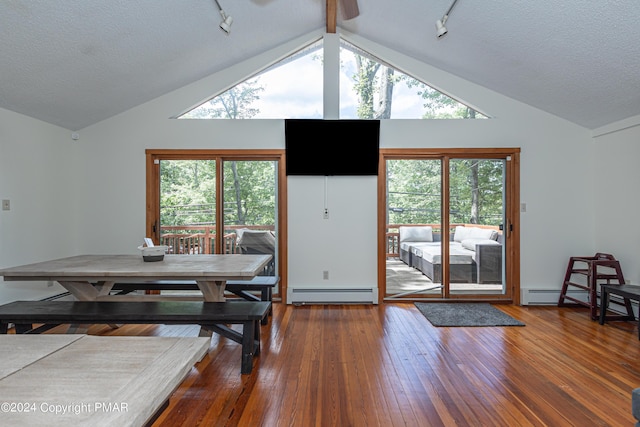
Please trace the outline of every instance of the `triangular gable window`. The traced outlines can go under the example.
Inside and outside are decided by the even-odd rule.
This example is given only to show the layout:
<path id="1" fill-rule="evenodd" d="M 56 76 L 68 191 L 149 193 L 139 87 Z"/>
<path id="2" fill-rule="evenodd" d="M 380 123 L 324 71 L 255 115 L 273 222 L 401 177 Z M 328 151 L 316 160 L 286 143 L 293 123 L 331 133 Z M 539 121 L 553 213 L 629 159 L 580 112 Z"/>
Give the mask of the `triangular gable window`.
<path id="1" fill-rule="evenodd" d="M 340 44 L 340 119 L 445 119 L 468 118 L 486 118 L 486 116 L 442 93 L 409 75 L 398 70 L 365 51 L 341 39 Z M 183 119 L 250 119 L 323 118 L 323 41 L 319 40 L 210 99 L 179 117 Z"/>
<path id="2" fill-rule="evenodd" d="M 340 54 L 341 71 L 340 82 L 340 117 L 344 119 L 432 119 L 487 118 L 478 112 L 420 81 L 396 69 L 365 51 L 341 39 Z"/>
<path id="3" fill-rule="evenodd" d="M 179 117 L 185 119 L 240 119 L 323 118 L 323 59 L 322 39 L 304 48 L 229 89 L 219 94 Z"/>

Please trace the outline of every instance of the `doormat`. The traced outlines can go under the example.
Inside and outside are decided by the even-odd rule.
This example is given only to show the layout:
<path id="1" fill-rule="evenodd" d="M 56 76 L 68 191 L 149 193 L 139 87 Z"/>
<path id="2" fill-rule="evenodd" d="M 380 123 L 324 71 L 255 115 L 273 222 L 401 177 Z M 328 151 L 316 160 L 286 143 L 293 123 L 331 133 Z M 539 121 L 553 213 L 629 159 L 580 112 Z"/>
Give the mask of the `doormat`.
<path id="1" fill-rule="evenodd" d="M 465 326 L 469 327 L 492 326 L 524 326 L 526 325 L 492 306 L 488 303 L 425 303 L 415 302 L 414 304 L 423 315 L 436 327 L 461 327 Z"/>

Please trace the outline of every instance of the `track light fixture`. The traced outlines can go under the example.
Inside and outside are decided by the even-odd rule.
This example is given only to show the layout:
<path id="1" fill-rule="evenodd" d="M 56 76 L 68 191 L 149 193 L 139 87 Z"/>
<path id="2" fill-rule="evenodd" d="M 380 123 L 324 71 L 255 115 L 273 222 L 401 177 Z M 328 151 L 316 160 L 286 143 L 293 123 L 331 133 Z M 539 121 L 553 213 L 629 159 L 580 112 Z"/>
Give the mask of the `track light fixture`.
<path id="1" fill-rule="evenodd" d="M 215 1 L 215 2 L 219 10 L 219 12 L 222 18 L 222 20 L 219 26 L 222 31 L 226 33 L 225 34 L 229 35 L 231 30 L 231 26 L 233 22 L 233 18 L 230 16 L 226 15 L 226 14 L 220 5 L 220 3 L 216 0 Z"/>
<path id="2" fill-rule="evenodd" d="M 452 4 L 444 15 L 442 19 L 436 21 L 437 37 L 438 39 L 441 38 L 449 32 L 445 26 L 445 24 L 448 19 L 450 13 L 457 2 L 459 0 L 453 0 Z"/>

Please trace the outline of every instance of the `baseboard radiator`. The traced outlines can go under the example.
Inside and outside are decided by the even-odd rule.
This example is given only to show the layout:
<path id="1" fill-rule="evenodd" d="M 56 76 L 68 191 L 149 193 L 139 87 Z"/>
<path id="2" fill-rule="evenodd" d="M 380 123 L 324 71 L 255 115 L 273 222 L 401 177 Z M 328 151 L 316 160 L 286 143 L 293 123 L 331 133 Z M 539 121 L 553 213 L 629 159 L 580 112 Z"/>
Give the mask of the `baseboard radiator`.
<path id="1" fill-rule="evenodd" d="M 521 294 L 521 305 L 557 305 L 560 295 L 561 289 L 537 289 L 523 288 Z M 587 291 L 577 290 L 574 291 L 570 290 L 566 293 L 571 297 L 586 301 L 587 299 Z"/>
<path id="2" fill-rule="evenodd" d="M 523 289 L 522 292 L 521 305 L 557 305 L 560 295 L 560 289 Z M 623 313 L 627 313 L 622 298 L 611 294 L 609 305 L 609 309 L 614 312 Z M 582 301 L 588 301 L 588 296 L 586 291 L 582 290 L 577 290 L 573 291 L 569 290 L 566 294 Z M 633 310 L 636 316 L 638 316 L 639 309 L 637 301 L 631 301 Z M 570 303 L 572 302 L 566 299 L 565 303 Z"/>
<path id="3" fill-rule="evenodd" d="M 378 304 L 378 289 L 373 287 L 369 288 L 338 288 L 316 287 L 289 287 L 287 290 L 287 304 L 350 304 L 354 303 L 367 304 Z"/>

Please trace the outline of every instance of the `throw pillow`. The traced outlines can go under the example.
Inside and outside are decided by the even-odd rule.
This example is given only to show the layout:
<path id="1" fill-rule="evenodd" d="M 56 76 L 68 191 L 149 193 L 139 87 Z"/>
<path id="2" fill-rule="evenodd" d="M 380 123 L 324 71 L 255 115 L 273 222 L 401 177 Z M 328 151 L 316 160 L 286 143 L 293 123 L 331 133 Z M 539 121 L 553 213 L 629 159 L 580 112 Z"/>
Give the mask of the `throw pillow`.
<path id="1" fill-rule="evenodd" d="M 400 242 L 429 242 L 433 241 L 432 228 L 431 226 L 400 226 L 399 229 Z"/>

